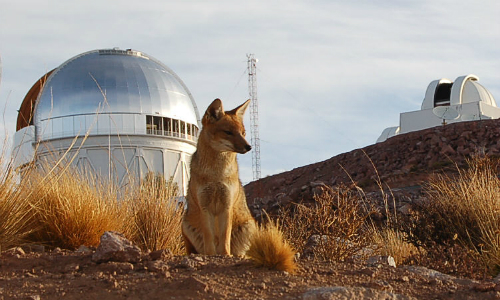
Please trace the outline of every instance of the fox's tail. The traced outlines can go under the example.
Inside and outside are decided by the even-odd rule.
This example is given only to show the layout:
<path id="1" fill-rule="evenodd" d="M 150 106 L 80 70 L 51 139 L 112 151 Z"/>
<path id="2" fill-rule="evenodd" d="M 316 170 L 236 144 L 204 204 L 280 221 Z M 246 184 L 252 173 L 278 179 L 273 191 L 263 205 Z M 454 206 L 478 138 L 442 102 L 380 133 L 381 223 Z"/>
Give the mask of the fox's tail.
<path id="1" fill-rule="evenodd" d="M 250 258 L 253 260 L 256 265 L 287 272 L 294 275 L 297 266 L 294 260 L 295 252 L 288 242 L 284 239 L 283 235 L 278 226 L 273 221 L 269 220 L 266 225 L 261 225 L 253 235 L 250 240 L 250 246 L 246 254 Z"/>

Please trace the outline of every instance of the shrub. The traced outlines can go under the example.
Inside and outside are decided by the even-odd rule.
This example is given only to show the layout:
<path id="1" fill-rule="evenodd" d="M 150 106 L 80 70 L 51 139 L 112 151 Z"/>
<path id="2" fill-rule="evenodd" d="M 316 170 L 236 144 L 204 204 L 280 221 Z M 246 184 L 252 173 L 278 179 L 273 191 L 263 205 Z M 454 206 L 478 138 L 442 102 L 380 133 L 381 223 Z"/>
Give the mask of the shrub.
<path id="1" fill-rule="evenodd" d="M 307 242 L 312 237 L 320 237 L 316 239 L 317 244 L 312 251 L 315 258 L 328 260 L 341 261 L 359 252 L 360 250 L 369 245 L 369 240 L 367 232 L 366 220 L 370 214 L 362 205 L 362 199 L 356 190 L 341 187 L 337 189 L 328 188 L 324 187 L 321 194 L 314 196 L 314 203 L 310 204 L 293 204 L 282 213 L 283 217 L 283 227 L 288 229 L 285 232 L 287 238 L 291 243 L 294 248 L 303 253 Z"/>
<path id="2" fill-rule="evenodd" d="M 20 187 L 30 191 L 26 199 L 34 211 L 34 232 L 31 236 L 32 241 L 69 249 L 77 249 L 80 245 L 97 246 L 103 233 L 108 230 L 121 231 L 123 223 L 121 219 L 117 199 L 117 191 L 108 185 L 104 185 L 91 176 L 83 174 L 71 167 L 65 168 L 54 168 L 50 171 L 43 171 L 44 168 L 39 168 L 31 173 L 22 180 Z"/>
<path id="3" fill-rule="evenodd" d="M 425 250 L 419 248 L 412 244 L 407 241 L 406 234 L 398 230 L 387 227 L 379 229 L 374 227 L 372 235 L 373 242 L 377 247 L 376 251 L 381 255 L 387 256 L 391 256 L 394 258 L 397 265 L 403 264 L 410 257 L 414 257 L 420 254 L 425 255 Z"/>
<path id="4" fill-rule="evenodd" d="M 435 245 L 453 247 L 456 243 L 473 251 L 493 273 L 497 273 L 500 263 L 500 181 L 497 176 L 498 162 L 486 156 L 477 156 L 469 160 L 467 169 L 458 169 L 458 175 L 454 176 L 446 175 L 438 175 L 429 181 L 425 188 L 428 199 L 416 206 L 415 213 L 400 226 L 401 230 L 407 233 L 410 241 L 416 245 L 423 245 L 427 248 L 431 248 Z"/>
<path id="5" fill-rule="evenodd" d="M 127 224 L 126 235 L 135 243 L 144 250 L 154 250 L 169 249 L 175 254 L 179 254 L 183 253 L 183 244 L 181 232 L 181 225 L 183 210 L 183 203 L 177 201 L 178 191 L 178 187 L 171 177 L 168 181 L 162 176 L 148 173 L 145 179 L 141 182 L 139 187 L 131 196 L 125 199 L 125 205 L 127 208 Z"/>
<path id="6" fill-rule="evenodd" d="M 0 157 L 0 171 L 2 175 L 0 175 L 0 251 L 13 246 L 17 246 L 26 242 L 26 237 L 31 233 L 32 227 L 31 221 L 32 211 L 32 207 L 24 200 L 24 190 L 17 185 L 17 174 L 12 170 L 10 162 L 5 162 L 5 156 L 3 153 Z"/>

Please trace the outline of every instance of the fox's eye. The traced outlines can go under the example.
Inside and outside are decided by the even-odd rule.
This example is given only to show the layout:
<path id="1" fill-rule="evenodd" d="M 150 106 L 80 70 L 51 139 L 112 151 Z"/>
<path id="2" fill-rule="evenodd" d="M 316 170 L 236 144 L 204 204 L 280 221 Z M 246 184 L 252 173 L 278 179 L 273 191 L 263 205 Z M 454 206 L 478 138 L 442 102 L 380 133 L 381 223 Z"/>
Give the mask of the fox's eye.
<path id="1" fill-rule="evenodd" d="M 224 131 L 225 134 L 230 136 L 234 134 L 230 131 Z"/>

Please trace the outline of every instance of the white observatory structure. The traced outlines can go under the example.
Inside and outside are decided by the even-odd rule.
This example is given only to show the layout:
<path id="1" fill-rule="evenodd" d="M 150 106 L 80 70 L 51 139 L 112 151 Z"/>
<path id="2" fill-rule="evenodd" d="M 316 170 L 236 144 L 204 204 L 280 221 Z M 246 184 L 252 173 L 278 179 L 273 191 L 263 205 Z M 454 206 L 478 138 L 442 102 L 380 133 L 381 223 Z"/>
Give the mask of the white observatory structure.
<path id="1" fill-rule="evenodd" d="M 485 87 L 478 83 L 479 78 L 471 74 L 458 77 L 454 82 L 445 78 L 432 81 L 427 88 L 423 102 L 421 106 L 421 110 L 409 112 L 400 113 L 400 126 L 386 128 L 377 140 L 377 143 L 382 142 L 395 135 L 421 130 L 441 125 L 441 124 L 486 119 L 495 119 L 500 118 L 500 109 L 497 105 L 495 100 L 491 94 Z"/>
<path id="2" fill-rule="evenodd" d="M 73 57 L 45 75 L 33 85 L 23 101 L 19 111 L 13 149 L 14 164 L 17 169 L 39 160 L 59 158 L 66 152 L 69 158 L 74 157 L 73 164 L 94 174 L 101 178 L 111 180 L 122 186 L 128 184 L 131 175 L 143 179 L 149 171 L 167 177 L 172 177 L 179 186 L 181 194 L 185 196 L 189 175 L 189 164 L 191 156 L 195 151 L 200 122 L 199 113 L 193 97 L 183 82 L 171 69 L 152 57 L 138 51 L 114 49 L 90 51 Z"/>

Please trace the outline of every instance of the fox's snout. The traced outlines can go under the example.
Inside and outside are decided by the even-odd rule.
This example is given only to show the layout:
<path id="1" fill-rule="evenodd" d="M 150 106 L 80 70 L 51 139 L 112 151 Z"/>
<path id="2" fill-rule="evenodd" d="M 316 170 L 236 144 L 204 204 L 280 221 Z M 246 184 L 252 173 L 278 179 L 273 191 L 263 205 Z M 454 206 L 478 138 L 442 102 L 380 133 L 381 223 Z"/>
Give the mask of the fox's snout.
<path id="1" fill-rule="evenodd" d="M 248 152 L 252 149 L 251 145 L 247 144 L 243 147 L 243 150 L 239 151 L 237 151 L 238 153 L 243 154 Z"/>

